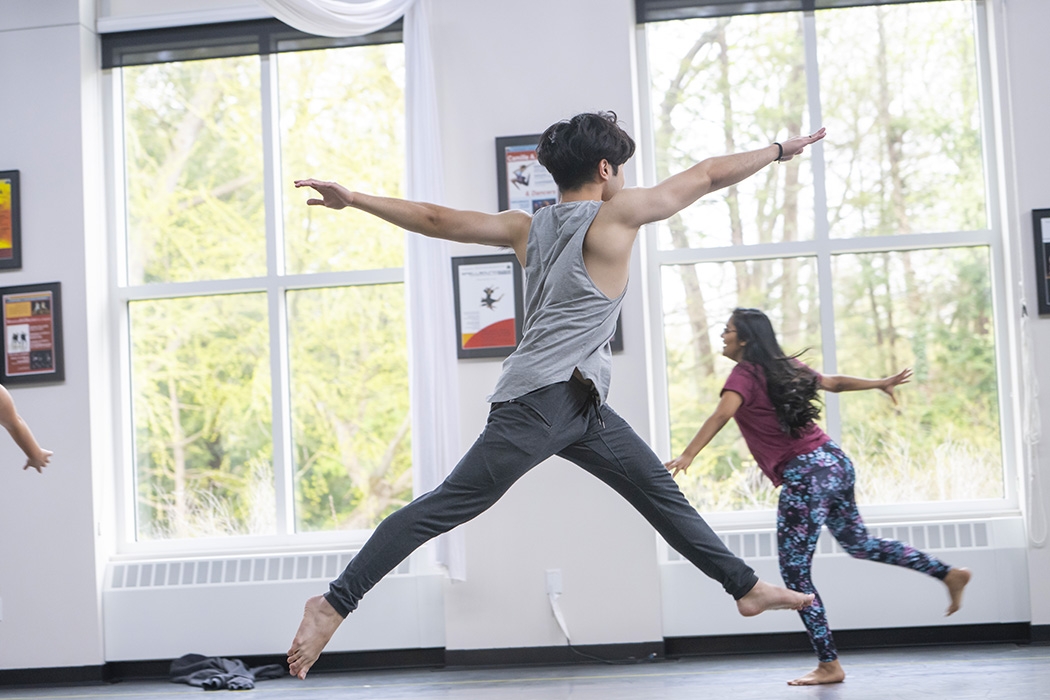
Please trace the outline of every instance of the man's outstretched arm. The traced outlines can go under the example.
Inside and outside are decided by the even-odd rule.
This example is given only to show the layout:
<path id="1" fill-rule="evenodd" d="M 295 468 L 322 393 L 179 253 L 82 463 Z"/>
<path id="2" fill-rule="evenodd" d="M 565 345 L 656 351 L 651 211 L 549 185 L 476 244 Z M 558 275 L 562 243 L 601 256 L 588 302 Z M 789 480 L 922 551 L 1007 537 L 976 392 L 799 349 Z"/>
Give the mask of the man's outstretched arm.
<path id="1" fill-rule="evenodd" d="M 613 199 L 617 214 L 627 226 L 635 227 L 666 219 L 690 205 L 706 194 L 738 183 L 779 159 L 783 163 L 801 154 L 806 147 L 824 138 L 825 130 L 821 128 L 813 134 L 791 138 L 779 145 L 775 143 L 762 149 L 709 158 L 649 188 L 633 188 L 625 190 Z"/>
<path id="2" fill-rule="evenodd" d="M 430 237 L 459 242 L 512 248 L 523 263 L 531 217 L 523 211 L 513 210 L 496 214 L 454 209 L 433 204 L 354 192 L 335 182 L 306 179 L 295 181 L 295 187 L 311 187 L 320 197 L 307 199 L 307 205 L 340 209 L 351 207 L 376 216 L 401 228 Z"/>

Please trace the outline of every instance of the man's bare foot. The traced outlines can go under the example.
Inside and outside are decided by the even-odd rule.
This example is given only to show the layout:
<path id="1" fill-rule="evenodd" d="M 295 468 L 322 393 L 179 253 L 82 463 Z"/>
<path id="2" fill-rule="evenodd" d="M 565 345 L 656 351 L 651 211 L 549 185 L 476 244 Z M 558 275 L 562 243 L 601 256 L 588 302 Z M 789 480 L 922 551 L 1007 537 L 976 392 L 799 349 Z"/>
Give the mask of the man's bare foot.
<path id="1" fill-rule="evenodd" d="M 965 568 L 951 568 L 943 580 L 949 590 L 950 598 L 950 604 L 945 614 L 950 615 L 957 611 L 961 608 L 963 590 L 970 580 L 972 575 L 970 570 Z"/>
<path id="2" fill-rule="evenodd" d="M 303 680 L 316 661 L 336 630 L 344 619 L 324 597 L 319 595 L 312 597 L 306 601 L 303 618 L 287 653 L 290 674 Z"/>
<path id="3" fill-rule="evenodd" d="M 815 596 L 811 594 L 805 594 L 770 584 L 759 580 L 747 594 L 737 601 L 738 610 L 742 616 L 755 616 L 767 610 L 780 609 L 801 610 L 812 604 Z"/>
<path id="4" fill-rule="evenodd" d="M 815 685 L 839 683 L 845 680 L 845 673 L 837 659 L 830 662 L 819 662 L 817 668 L 813 671 L 801 677 L 791 681 L 788 681 L 788 685 L 797 686 Z"/>

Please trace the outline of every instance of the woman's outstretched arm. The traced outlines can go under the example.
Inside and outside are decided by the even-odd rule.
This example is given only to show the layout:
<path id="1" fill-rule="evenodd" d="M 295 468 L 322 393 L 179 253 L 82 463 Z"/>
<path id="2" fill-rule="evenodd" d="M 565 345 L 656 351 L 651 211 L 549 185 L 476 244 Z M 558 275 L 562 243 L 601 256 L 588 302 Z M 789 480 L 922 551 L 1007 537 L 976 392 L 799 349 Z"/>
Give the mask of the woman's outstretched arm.
<path id="1" fill-rule="evenodd" d="M 909 381 L 912 375 L 912 369 L 906 368 L 891 376 L 878 379 L 870 379 L 855 377 L 847 375 L 822 375 L 820 388 L 834 393 L 875 389 L 881 390 L 889 396 L 896 405 L 897 401 L 894 391 L 895 387 Z"/>
<path id="2" fill-rule="evenodd" d="M 741 395 L 734 391 L 727 390 L 722 393 L 720 401 L 713 413 L 705 421 L 697 433 L 679 457 L 665 463 L 665 467 L 675 476 L 680 472 L 685 472 L 700 451 L 704 448 L 735 414 L 744 401 Z"/>

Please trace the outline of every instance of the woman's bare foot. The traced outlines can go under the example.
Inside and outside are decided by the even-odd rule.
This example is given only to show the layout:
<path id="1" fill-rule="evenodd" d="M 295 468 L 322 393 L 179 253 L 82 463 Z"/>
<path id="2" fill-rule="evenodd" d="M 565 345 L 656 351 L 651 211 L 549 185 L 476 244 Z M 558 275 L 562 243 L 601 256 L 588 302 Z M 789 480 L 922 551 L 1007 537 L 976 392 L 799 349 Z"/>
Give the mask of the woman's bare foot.
<path id="1" fill-rule="evenodd" d="M 769 584 L 763 581 L 759 580 L 747 594 L 737 601 L 738 610 L 742 616 L 752 616 L 757 615 L 767 610 L 780 609 L 800 610 L 809 606 L 814 600 L 814 594 L 805 594 Z"/>
<path id="2" fill-rule="evenodd" d="M 950 598 L 950 604 L 945 614 L 950 615 L 957 611 L 961 608 L 963 590 L 970 580 L 972 575 L 969 569 L 963 568 L 951 568 L 943 580 L 949 590 Z"/>
<path id="3" fill-rule="evenodd" d="M 837 659 L 830 662 L 819 662 L 817 668 L 813 671 L 801 677 L 791 681 L 788 681 L 788 685 L 797 686 L 815 685 L 839 683 L 845 680 L 845 673 Z"/>
<path id="4" fill-rule="evenodd" d="M 306 601 L 303 618 L 287 653 L 290 674 L 303 680 L 343 620 L 343 618 L 323 596 L 314 596 Z"/>

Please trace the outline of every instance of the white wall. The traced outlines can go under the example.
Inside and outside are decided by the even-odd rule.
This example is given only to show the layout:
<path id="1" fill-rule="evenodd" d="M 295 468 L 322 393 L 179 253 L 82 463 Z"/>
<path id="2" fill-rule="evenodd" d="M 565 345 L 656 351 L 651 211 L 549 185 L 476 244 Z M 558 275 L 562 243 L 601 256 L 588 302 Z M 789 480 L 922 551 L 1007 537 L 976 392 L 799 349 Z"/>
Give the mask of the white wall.
<path id="1" fill-rule="evenodd" d="M 465 527 L 469 580 L 446 587 L 447 649 L 557 645 L 565 642 L 550 611 L 545 589 L 545 570 L 562 569 L 564 584 L 563 606 L 574 643 L 642 642 L 661 639 L 656 541 L 651 528 L 618 495 L 573 465 L 555 458 L 522 479 L 494 508 Z M 525 3 L 457 0 L 433 3 L 434 40 L 448 204 L 494 212 L 497 202 L 494 137 L 540 133 L 552 122 L 584 110 L 611 109 L 619 113 L 631 133 L 638 133 L 632 118 L 632 1 L 603 0 L 599 3 L 547 0 Z M 636 259 L 624 312 L 625 352 L 616 356 L 610 402 L 644 436 L 648 430 L 645 394 L 640 273 Z M 460 362 L 462 443 L 466 449 L 480 433 L 488 407 L 484 401 L 499 373 L 499 361 Z M 463 246 L 456 254 L 483 253 Z M 626 177 L 634 178 L 633 162 Z"/>
<path id="2" fill-rule="evenodd" d="M 2 285 L 61 280 L 65 294 L 66 383 L 11 391 L 43 444 L 57 453 L 46 474 L 22 473 L 19 450 L 7 439 L 0 442 L 0 498 L 0 668 L 95 665 L 106 661 L 100 636 L 98 564 L 111 551 L 111 528 L 96 537 L 96 521 L 111 521 L 108 390 L 108 350 L 99 333 L 105 301 L 104 246 L 98 225 L 96 188 L 100 179 L 94 23 L 77 0 L 0 1 L 0 168 L 22 171 L 24 268 L 0 274 Z M 573 466 L 553 459 L 524 478 L 498 505 L 464 528 L 468 554 L 468 582 L 445 585 L 445 645 L 452 650 L 558 645 L 564 642 L 548 609 L 544 586 L 546 569 L 561 568 L 564 582 L 562 602 L 574 643 L 652 642 L 663 637 L 661 583 L 655 536 L 647 525 L 612 492 Z M 532 0 L 526 4 L 488 0 L 439 0 L 431 4 L 448 204 L 491 211 L 496 209 L 494 137 L 539 132 L 552 121 L 582 110 L 614 109 L 637 135 L 634 119 L 632 0 Z M 1011 102 L 1006 105 L 1007 158 L 1012 186 L 1006 199 L 1012 241 L 1021 247 L 1030 308 L 1034 306 L 1030 209 L 1050 206 L 1050 143 L 1044 131 L 1050 100 L 1040 88 L 1050 55 L 1040 30 L 1050 19 L 1046 0 L 995 0 L 998 42 L 1010 64 Z M 640 273 L 636 259 L 624 312 L 625 352 L 616 357 L 610 401 L 644 437 L 649 432 Z M 487 396 L 499 372 L 499 361 L 459 362 L 464 448 L 484 426 Z M 135 12 L 173 13 L 205 9 L 251 15 L 255 11 L 243 0 L 165 0 L 147 4 L 118 0 L 98 0 L 110 22 L 135 21 Z M 1050 625 L 1050 552 L 1031 548 L 1029 558 L 1032 622 Z M 1036 347 L 1050 347 L 1050 319 L 1031 323 Z M 1050 388 L 1040 399 L 1042 435 L 1050 437 Z M 1050 448 L 1039 446 L 1039 477 L 1050 484 Z M 1043 387 L 1050 387 L 1050 364 L 1036 369 Z M 711 606 L 732 606 L 732 600 L 715 591 Z M 737 632 L 755 631 L 744 620 Z M 462 246 L 455 254 L 479 252 Z"/>
<path id="3" fill-rule="evenodd" d="M 0 628 L 0 668 L 95 665 L 102 662 L 92 471 L 106 468 L 93 460 L 92 426 L 107 425 L 110 417 L 91 413 L 89 398 L 89 365 L 102 359 L 89 354 L 86 255 L 89 241 L 97 241 L 100 231 L 91 205 L 97 173 L 85 177 L 86 155 L 97 152 L 97 118 L 84 119 L 85 107 L 97 114 L 95 69 L 84 74 L 85 52 L 94 64 L 93 7 L 69 0 L 27 3 L 16 0 L 0 1 L 0 170 L 19 169 L 21 182 L 23 266 L 20 271 L 0 272 L 0 286 L 58 281 L 62 283 L 65 383 L 10 389 L 16 405 L 42 445 L 56 454 L 43 475 L 20 470 L 26 459 L 5 434 L 0 442 L 0 596 L 3 606 Z"/>

